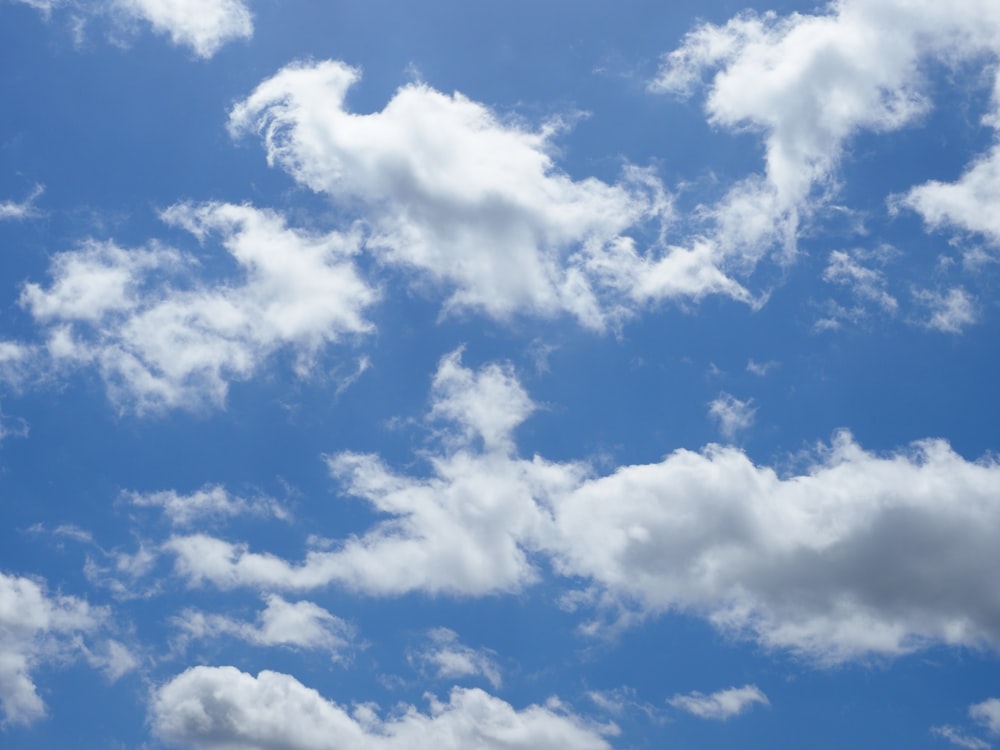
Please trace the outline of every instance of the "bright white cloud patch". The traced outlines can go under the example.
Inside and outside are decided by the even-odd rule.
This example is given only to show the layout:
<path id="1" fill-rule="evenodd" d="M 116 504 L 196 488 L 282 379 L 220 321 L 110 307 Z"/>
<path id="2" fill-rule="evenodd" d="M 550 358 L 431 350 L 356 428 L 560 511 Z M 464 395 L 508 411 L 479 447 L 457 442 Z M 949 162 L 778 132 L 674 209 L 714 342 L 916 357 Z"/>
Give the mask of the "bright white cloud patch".
<path id="1" fill-rule="evenodd" d="M 432 669 L 436 677 L 443 679 L 454 679 L 479 675 L 487 679 L 494 689 L 499 689 L 502 683 L 500 668 L 491 652 L 484 649 L 475 649 L 460 642 L 458 634 L 447 628 L 436 628 L 428 633 L 428 642 L 427 647 L 417 653 L 415 658 L 417 662 Z"/>
<path id="2" fill-rule="evenodd" d="M 288 517 L 288 512 L 275 501 L 268 498 L 260 498 L 248 499 L 231 495 L 224 487 L 217 485 L 207 485 L 193 493 L 185 495 L 172 490 L 149 493 L 125 493 L 127 500 L 134 505 L 142 507 L 160 507 L 173 525 L 180 526 L 188 526 L 197 521 L 226 519 L 242 515 L 271 516 L 282 519 Z"/>
<path id="3" fill-rule="evenodd" d="M 993 734 L 1000 735 L 1000 699 L 992 698 L 974 705 L 969 708 L 969 714 L 971 718 L 985 726 Z"/>
<path id="4" fill-rule="evenodd" d="M 793 252 L 799 226 L 836 193 L 835 173 L 850 138 L 860 132 L 891 132 L 916 121 L 930 109 L 923 66 L 928 59 L 951 63 L 1000 55 L 1000 6 L 975 0 L 964 0 L 943 5 L 933 0 L 839 0 L 828 5 L 823 13 L 744 13 L 721 25 L 703 24 L 689 33 L 679 48 L 667 55 L 650 89 L 687 96 L 708 76 L 705 106 L 711 124 L 733 130 L 751 129 L 760 133 L 765 144 L 765 170 L 734 185 L 719 203 L 702 209 L 715 222 L 711 237 L 724 254 L 735 255 L 751 265 L 772 247 L 786 254 Z M 979 162 L 954 186 L 931 183 L 912 192 L 906 201 L 935 226 L 946 223 L 996 236 L 991 212 L 983 209 L 997 193 L 996 160 L 992 154 Z"/>
<path id="5" fill-rule="evenodd" d="M 564 312 L 597 329 L 650 302 L 675 297 L 697 298 L 715 292 L 747 300 L 747 293 L 715 266 L 714 252 L 708 246 L 671 247 L 661 252 L 640 252 L 628 232 L 642 223 L 665 218 L 670 206 L 662 188 L 650 172 L 627 167 L 621 182 L 611 185 L 592 178 L 574 180 L 557 170 L 551 154 L 553 137 L 564 125 L 556 122 L 532 131 L 459 94 L 445 95 L 421 83 L 403 86 L 380 113 L 356 114 L 345 109 L 345 94 L 359 80 L 359 71 L 337 61 L 289 66 L 264 82 L 231 112 L 230 128 L 234 136 L 255 131 L 263 137 L 269 163 L 279 165 L 310 189 L 325 193 L 343 205 L 361 205 L 373 231 L 367 245 L 386 263 L 419 271 L 453 289 L 445 308 L 473 308 L 502 319 L 521 312 L 548 316 Z"/>
<path id="6" fill-rule="evenodd" d="M 747 429 L 752 426 L 756 413 L 756 408 L 752 407 L 753 399 L 741 400 L 727 393 L 721 393 L 718 398 L 709 403 L 709 414 L 718 424 L 719 429 L 723 436 L 731 440 L 737 433 Z"/>
<path id="7" fill-rule="evenodd" d="M 168 35 L 174 44 L 188 47 L 199 57 L 210 58 L 225 44 L 233 40 L 250 38 L 253 33 L 252 16 L 246 4 L 238 0 L 113 0 L 112 9 L 122 12 L 149 23 L 157 33 Z"/>
<path id="8" fill-rule="evenodd" d="M 510 422 L 501 429 L 502 439 L 478 440 L 493 411 L 468 410 L 455 415 L 451 436 L 430 459 L 430 477 L 400 476 L 372 455 L 338 454 L 328 461 L 348 492 L 365 499 L 390 518 L 361 537 L 345 540 L 336 551 L 312 551 L 300 565 L 204 535 L 171 538 L 165 547 L 176 555 L 176 571 L 194 583 L 307 589 L 337 583 L 375 595 L 419 590 L 468 595 L 520 590 L 538 577 L 531 555 L 548 555 L 558 573 L 591 580 L 608 602 L 649 613 L 678 609 L 700 614 L 725 631 L 829 663 L 873 654 L 897 655 L 934 643 L 1000 646 L 1000 616 L 994 592 L 1000 553 L 993 541 L 1000 528 L 1000 466 L 991 461 L 968 462 L 941 440 L 926 440 L 889 457 L 868 453 L 842 432 L 806 472 L 783 478 L 771 467 L 757 466 L 738 448 L 712 445 L 699 452 L 679 449 L 655 464 L 623 466 L 603 477 L 584 463 L 561 464 L 516 456 Z M 508 398 L 515 413 L 531 413 L 519 384 L 494 366 L 468 371 L 452 355 L 441 362 L 434 404 Z M 441 378 L 456 367 L 465 371 Z"/>
<path id="9" fill-rule="evenodd" d="M 86 637 L 97 635 L 104 626 L 109 613 L 74 597 L 47 594 L 42 585 L 32 579 L 0 573 L 0 706 L 3 716 L 3 724 L 29 724 L 45 716 L 45 706 L 36 689 L 31 673 L 41 665 L 82 659 L 103 670 L 110 678 L 115 679 L 135 666 L 134 658 L 120 643 L 104 640 L 92 649 L 86 642 Z"/>
<path id="10" fill-rule="evenodd" d="M 675 695 L 667 702 L 673 707 L 704 719 L 715 720 L 727 720 L 746 712 L 756 704 L 769 705 L 768 697 L 755 685 L 747 685 L 739 688 L 735 687 L 719 691 L 708 695 L 698 692 L 682 695 Z"/>
<path id="11" fill-rule="evenodd" d="M 429 714 L 410 706 L 383 720 L 370 705 L 358 706 L 351 713 L 286 674 L 264 671 L 255 677 L 231 667 L 194 667 L 161 686 L 154 694 L 150 710 L 154 731 L 168 743 L 200 750 L 220 750 L 237 747 L 253 750 L 463 750 L 605 750 L 609 746 L 601 735 L 611 728 L 591 726 L 561 707 L 557 700 L 517 711 L 508 704 L 480 690 L 455 688 L 446 703 L 431 697 Z"/>
<path id="12" fill-rule="evenodd" d="M 349 624 L 310 601 L 289 602 L 277 595 L 268 595 L 266 599 L 266 608 L 260 612 L 255 623 L 245 622 L 223 615 L 206 614 L 195 610 L 186 610 L 174 620 L 175 626 L 180 630 L 182 644 L 192 640 L 232 637 L 257 646 L 282 646 L 329 651 L 336 659 L 350 646 L 354 631 Z"/>
<path id="13" fill-rule="evenodd" d="M 358 251 L 358 237 L 334 232 L 322 235 L 289 228 L 280 214 L 244 205 L 210 204 L 178 204 L 162 212 L 164 222 L 186 229 L 203 242 L 217 238 L 235 264 L 234 273 L 218 280 L 197 279 L 197 259 L 154 242 L 144 249 L 127 250 L 112 243 L 89 242 L 55 257 L 49 270 L 53 281 L 47 288 L 33 282 L 25 285 L 20 302 L 48 331 L 48 353 L 57 366 L 95 365 L 103 373 L 112 399 L 122 407 L 141 412 L 223 403 L 230 382 L 251 377 L 268 357 L 284 347 L 297 354 L 297 371 L 306 375 L 314 359 L 328 344 L 373 329 L 362 313 L 378 296 L 357 274 L 351 257 Z"/>

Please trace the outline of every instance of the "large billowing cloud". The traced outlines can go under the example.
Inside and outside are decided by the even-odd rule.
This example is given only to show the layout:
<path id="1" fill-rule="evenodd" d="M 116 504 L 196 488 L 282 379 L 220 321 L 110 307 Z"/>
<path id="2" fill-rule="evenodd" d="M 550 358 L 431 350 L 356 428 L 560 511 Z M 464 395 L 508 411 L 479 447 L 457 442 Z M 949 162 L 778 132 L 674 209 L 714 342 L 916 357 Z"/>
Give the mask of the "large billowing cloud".
<path id="1" fill-rule="evenodd" d="M 654 90 L 688 95 L 710 73 L 705 107 L 711 124 L 733 130 L 751 129 L 760 133 L 765 144 L 765 171 L 736 184 L 719 203 L 704 210 L 716 220 L 713 238 L 724 253 L 737 253 L 752 262 L 774 246 L 792 253 L 800 224 L 836 192 L 835 173 L 850 138 L 861 131 L 887 132 L 913 123 L 931 108 L 924 67 L 929 59 L 949 64 L 995 57 L 1000 53 L 1000 5 L 983 0 L 963 0 L 944 5 L 934 0 L 838 0 L 818 14 L 741 14 L 722 25 L 704 24 L 689 33 L 680 47 L 665 57 L 661 71 L 651 85 Z M 905 203 L 923 213 L 931 225 L 951 224 L 996 237 L 996 226 L 982 208 L 998 190 L 996 158 L 993 153 L 979 162 L 954 186 L 933 182 L 912 192 Z"/>
<path id="2" fill-rule="evenodd" d="M 98 635 L 105 626 L 109 613 L 75 597 L 47 594 L 43 586 L 33 579 L 0 573 L 0 709 L 3 715 L 3 724 L 29 724 L 45 715 L 45 706 L 36 689 L 31 673 L 42 664 L 63 662 L 82 658 L 114 679 L 135 666 L 135 660 L 121 644 L 107 639 L 88 647 L 86 638 Z"/>
<path id="3" fill-rule="evenodd" d="M 140 412 L 223 403 L 230 381 L 248 379 L 270 355 L 283 348 L 296 354 L 298 371 L 306 373 L 315 357 L 330 343 L 372 330 L 363 310 L 377 299 L 377 293 L 358 274 L 351 259 L 358 251 L 358 237 L 348 233 L 315 234 L 288 227 L 280 214 L 244 205 L 210 204 L 178 204 L 162 212 L 164 222 L 186 229 L 204 243 L 217 238 L 235 266 L 222 278 L 199 278 L 197 258 L 153 242 L 141 249 L 124 249 L 110 242 L 85 242 L 79 249 L 55 255 L 50 269 L 51 285 L 26 284 L 20 301 L 48 332 L 48 353 L 57 366 L 95 365 L 103 373 L 112 398 L 122 407 Z"/>
<path id="4" fill-rule="evenodd" d="M 247 750 L 426 750 L 606 750 L 609 746 L 601 735 L 614 728 L 590 726 L 566 710 L 554 698 L 544 706 L 531 706 L 520 711 L 481 690 L 455 688 L 446 703 L 432 698 L 429 713 L 422 713 L 412 706 L 383 719 L 369 705 L 357 706 L 351 713 L 286 674 L 264 671 L 255 677 L 231 667 L 193 667 L 162 686 L 154 694 L 150 710 L 154 732 L 170 744 L 200 750 L 224 750 L 238 747 Z"/>
<path id="5" fill-rule="evenodd" d="M 697 249 L 672 248 L 651 255 L 638 249 L 629 232 L 652 220 L 663 221 L 670 203 L 650 172 L 626 167 L 621 181 L 611 185 L 594 178 L 575 180 L 558 170 L 552 156 L 552 138 L 564 125 L 558 121 L 533 130 L 459 94 L 446 95 L 420 83 L 401 87 L 382 111 L 361 115 L 347 110 L 344 98 L 361 73 L 339 61 L 291 65 L 264 82 L 231 112 L 230 128 L 235 136 L 253 131 L 262 135 L 269 163 L 282 167 L 304 186 L 327 194 L 341 205 L 359 207 L 370 226 L 368 245 L 384 262 L 420 272 L 451 290 L 445 308 L 474 308 L 501 319 L 521 312 L 544 315 L 567 312 L 589 327 L 600 328 L 639 305 L 667 297 L 697 298 L 707 293 L 724 293 L 745 298 L 745 292 L 713 265 L 713 258 Z"/>
<path id="6" fill-rule="evenodd" d="M 625 466 L 601 477 L 586 463 L 558 463 L 517 456 L 512 432 L 533 407 L 511 371 L 492 365 L 475 372 L 462 366 L 456 353 L 443 359 L 434 386 L 432 415 L 453 420 L 430 459 L 430 476 L 399 475 L 374 456 L 345 453 L 329 457 L 330 467 L 349 493 L 361 497 L 390 518 L 363 535 L 345 540 L 332 550 L 314 550 L 299 564 L 203 534 L 173 537 L 166 546 L 176 557 L 176 570 L 193 583 L 304 590 L 336 583 L 374 595 L 418 591 L 471 595 L 520 590 L 538 578 L 534 560 L 547 556 L 558 574 L 589 582 L 590 600 L 647 614 L 678 610 L 701 615 L 728 633 L 829 663 L 870 654 L 896 655 L 936 643 L 1000 648 L 1000 591 L 995 574 L 1000 558 L 995 538 L 1000 529 L 1000 467 L 994 461 L 968 462 L 941 440 L 926 440 L 890 456 L 867 453 L 845 432 L 819 451 L 812 467 L 784 477 L 770 467 L 755 465 L 740 448 L 712 445 L 700 451 L 676 450 L 657 463 Z M 500 419 L 506 402 L 513 417 Z"/>

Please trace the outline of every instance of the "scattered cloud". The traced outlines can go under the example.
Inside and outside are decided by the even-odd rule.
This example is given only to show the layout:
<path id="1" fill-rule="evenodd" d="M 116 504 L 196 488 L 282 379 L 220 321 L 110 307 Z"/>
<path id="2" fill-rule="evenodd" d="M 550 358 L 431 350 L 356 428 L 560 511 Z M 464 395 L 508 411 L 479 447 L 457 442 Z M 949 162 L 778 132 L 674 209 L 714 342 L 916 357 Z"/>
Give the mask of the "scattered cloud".
<path id="1" fill-rule="evenodd" d="M 206 59 L 211 57 L 225 44 L 231 41 L 251 38 L 253 34 L 252 13 L 242 0 L 112 0 L 110 7 L 111 13 L 121 13 L 149 23 L 155 32 L 169 36 L 175 45 L 188 47 L 199 57 Z"/>
<path id="2" fill-rule="evenodd" d="M 36 283 L 25 284 L 20 301 L 40 325 L 46 326 L 48 355 L 57 367 L 94 365 L 102 373 L 113 401 L 121 408 L 141 413 L 224 404 L 230 381 L 247 379 L 278 349 L 290 349 L 297 355 L 297 372 L 308 374 L 315 358 L 328 344 L 373 330 L 362 312 L 377 299 L 377 292 L 361 279 L 351 259 L 358 251 L 358 237 L 339 233 L 315 234 L 289 228 L 281 214 L 245 205 L 211 203 L 174 205 L 161 214 L 166 223 L 189 231 L 202 242 L 217 238 L 236 267 L 228 278 L 200 282 L 194 275 L 197 259 L 154 242 L 146 248 L 127 250 L 109 242 L 85 242 L 79 249 L 56 254 L 50 268 L 52 283 L 46 288 Z"/>
<path id="3" fill-rule="evenodd" d="M 949 741 L 952 745 L 969 750 L 989 750 L 992 746 L 987 742 L 981 739 L 965 734 L 955 727 L 947 726 L 938 726 L 931 729 L 932 733 Z"/>
<path id="4" fill-rule="evenodd" d="M 189 48 L 198 58 L 209 59 L 223 46 L 232 41 L 251 38 L 253 34 L 253 19 L 250 10 L 242 0 L 13 0 L 37 9 L 49 20 L 56 9 L 65 9 L 71 13 L 74 33 L 79 40 L 88 21 L 104 18 L 115 26 L 122 27 L 139 22 L 148 23 L 155 33 L 169 36 L 173 44 Z"/>
<path id="5" fill-rule="evenodd" d="M 494 364 L 475 371 L 461 365 L 456 353 L 442 359 L 432 405 L 484 402 L 484 410 L 437 407 L 437 421 L 452 419 L 449 435 L 425 456 L 432 470 L 429 478 L 394 473 L 376 456 L 340 452 L 327 460 L 348 493 L 364 499 L 388 518 L 361 536 L 348 538 L 331 550 L 311 550 L 301 565 L 203 534 L 172 537 L 163 548 L 175 555 L 175 571 L 193 585 L 244 586 L 304 590 L 336 583 L 374 596 L 419 591 L 469 596 L 518 591 L 539 578 L 533 559 L 548 558 L 559 575 L 590 582 L 600 594 L 597 605 L 649 614 L 678 609 L 701 615 L 724 632 L 803 655 L 818 663 L 835 663 L 872 655 L 898 656 L 937 643 L 1000 648 L 1000 617 L 991 594 L 1000 557 L 993 540 L 1000 523 L 1000 467 L 993 460 L 966 461 L 941 440 L 925 440 L 892 455 L 866 453 L 846 431 L 818 451 L 816 463 L 801 474 L 782 478 L 772 467 L 755 465 L 740 448 L 711 445 L 701 451 L 677 450 L 658 463 L 622 466 L 602 477 L 587 463 L 558 463 L 517 457 L 513 436 L 516 422 L 494 420 L 496 403 L 511 403 L 511 413 L 527 418 L 533 407 L 514 377 Z"/>
<path id="6" fill-rule="evenodd" d="M 718 424 L 720 431 L 725 438 L 732 440 L 736 434 L 749 428 L 753 423 L 756 413 L 756 408 L 752 407 L 753 399 L 741 400 L 727 393 L 720 393 L 719 397 L 709 403 L 709 414 Z"/>
<path id="7" fill-rule="evenodd" d="M 649 86 L 652 91 L 687 97 L 706 86 L 705 108 L 710 124 L 734 131 L 759 133 L 765 146 L 764 171 L 734 184 L 718 203 L 700 209 L 713 224 L 707 240 L 727 255 L 751 266 L 769 252 L 788 259 L 795 253 L 799 229 L 835 198 L 838 188 L 836 173 L 850 139 L 858 133 L 895 131 L 923 117 L 930 108 L 925 71 L 926 60 L 939 60 L 949 64 L 999 55 L 1000 10 L 973 0 L 952 3 L 946 10 L 932 0 L 902 3 L 897 0 L 843 0 L 824 6 L 824 12 L 788 14 L 745 12 L 720 25 L 705 22 L 690 32 L 677 49 L 664 56 L 660 70 Z M 998 238 L 1000 228 L 988 206 L 997 194 L 999 157 L 995 151 L 975 164 L 955 186 L 932 182 L 911 191 L 901 204 L 919 210 L 930 225 L 950 224 Z M 892 304 L 877 280 L 866 287 L 864 278 L 854 278 L 883 305 Z"/>
<path id="8" fill-rule="evenodd" d="M 19 220 L 36 217 L 39 213 L 35 207 L 35 201 L 44 193 L 44 187 L 37 184 L 27 198 L 20 202 L 8 201 L 0 202 L 0 221 L 5 220 Z"/>
<path id="9" fill-rule="evenodd" d="M 930 317 L 923 323 L 926 327 L 946 333 L 962 333 L 963 329 L 977 322 L 978 316 L 973 300 L 965 290 L 959 287 L 950 288 L 946 293 L 929 290 L 914 290 L 913 297 L 929 311 Z"/>
<path id="10" fill-rule="evenodd" d="M 759 363 L 752 359 L 749 359 L 745 370 L 750 373 L 762 377 L 766 376 L 774 369 L 778 368 L 781 364 L 777 361 L 771 360 L 761 363 Z"/>
<path id="11" fill-rule="evenodd" d="M 488 680 L 494 690 L 501 688 L 502 682 L 501 670 L 492 651 L 485 649 L 475 649 L 461 643 L 457 633 L 447 628 L 435 628 L 428 633 L 428 645 L 414 655 L 413 660 L 422 665 L 431 668 L 437 678 L 450 680 L 464 677 L 481 676 Z"/>
<path id="12" fill-rule="evenodd" d="M 198 666 L 188 670 L 156 689 L 151 702 L 150 717 L 155 734 L 167 742 L 200 750 L 221 750 L 238 746 L 250 750 L 330 750 L 347 747 L 365 750 L 404 748 L 411 750 L 462 750 L 473 747 L 483 750 L 606 750 L 610 747 L 601 735 L 615 731 L 614 727 L 590 725 L 564 708 L 556 699 L 518 711 L 503 701 L 477 689 L 453 689 L 446 703 L 431 696 L 428 714 L 409 705 L 383 719 L 370 704 L 357 705 L 351 713 L 288 675 L 264 670 L 255 677 L 231 667 Z"/>
<path id="13" fill-rule="evenodd" d="M 993 734 L 1000 735 L 1000 699 L 992 698 L 969 707 L 969 716 L 974 720 L 986 727 Z"/>
<path id="14" fill-rule="evenodd" d="M 696 691 L 685 695 L 676 695 L 668 700 L 669 705 L 703 719 L 724 721 L 744 713 L 756 704 L 769 705 L 768 697 L 755 685 L 746 685 L 740 688 L 735 687 L 723 690 L 707 695 Z"/>
<path id="15" fill-rule="evenodd" d="M 128 492 L 122 495 L 128 502 L 139 507 L 160 507 L 174 526 L 189 526 L 196 522 L 224 519 L 244 515 L 271 517 L 282 519 L 288 518 L 289 514 L 277 501 L 264 497 L 248 499 L 231 495 L 225 488 L 219 485 L 207 485 L 193 493 L 185 495 L 172 490 L 149 493 Z"/>
<path id="16" fill-rule="evenodd" d="M 444 311 L 474 309 L 501 320 L 519 313 L 547 316 L 568 313 L 590 328 L 603 329 L 642 306 L 669 298 L 696 299 L 716 292 L 747 300 L 746 291 L 715 266 L 716 258 L 707 246 L 675 247 L 640 252 L 629 232 L 650 223 L 661 223 L 671 215 L 671 201 L 652 172 L 628 166 L 614 185 L 592 178 L 576 181 L 556 169 L 552 139 L 567 123 L 555 120 L 533 130 L 459 94 L 445 95 L 420 82 L 402 86 L 381 112 L 359 115 L 345 109 L 345 94 L 359 80 L 360 72 L 338 61 L 291 65 L 264 82 L 229 114 L 231 134 L 259 133 L 270 164 L 282 167 L 305 186 L 328 195 L 342 205 L 360 205 L 372 229 L 367 245 L 383 263 L 415 271 L 451 290 Z"/>
<path id="17" fill-rule="evenodd" d="M 256 623 L 243 622 L 224 615 L 207 614 L 194 610 L 186 610 L 172 620 L 180 635 L 179 643 L 183 645 L 192 640 L 216 639 L 225 635 L 258 646 L 284 646 L 312 650 L 323 650 L 338 658 L 351 646 L 355 631 L 348 623 L 309 601 L 288 602 L 278 595 L 265 596 L 266 608 L 258 614 Z"/>
<path id="18" fill-rule="evenodd" d="M 109 616 L 108 610 L 90 606 L 87 602 L 74 597 L 48 594 L 43 584 L 29 578 L 0 573 L 0 706 L 4 725 L 30 724 L 46 715 L 46 708 L 36 689 L 32 674 L 39 667 L 80 659 L 101 670 L 111 679 L 116 679 L 136 666 L 136 660 L 123 645 L 113 640 L 99 638 Z M 99 642 L 88 645 L 87 637 L 97 637 Z"/>

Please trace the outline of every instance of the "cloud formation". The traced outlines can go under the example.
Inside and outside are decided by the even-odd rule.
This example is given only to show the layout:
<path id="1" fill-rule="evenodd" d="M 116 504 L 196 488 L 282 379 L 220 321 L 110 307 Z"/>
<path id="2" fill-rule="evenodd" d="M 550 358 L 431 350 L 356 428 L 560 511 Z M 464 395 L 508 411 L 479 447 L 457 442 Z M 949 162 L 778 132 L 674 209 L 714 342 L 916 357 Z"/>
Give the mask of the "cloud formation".
<path id="1" fill-rule="evenodd" d="M 667 55 L 650 87 L 654 91 L 688 97 L 705 85 L 705 109 L 711 125 L 734 131 L 759 132 L 765 149 L 764 171 L 737 182 L 719 202 L 701 209 L 712 225 L 707 237 L 720 253 L 752 266 L 769 252 L 788 258 L 795 253 L 799 229 L 834 199 L 838 190 L 836 172 L 852 137 L 863 132 L 886 133 L 911 125 L 931 109 L 925 66 L 930 60 L 953 66 L 959 62 L 1000 57 L 1000 9 L 980 0 L 962 0 L 944 7 L 932 0 L 836 0 L 817 13 L 741 13 L 723 24 L 704 23 L 690 32 L 679 47 Z M 995 241 L 999 235 L 993 212 L 985 209 L 1000 189 L 996 149 L 977 161 L 957 183 L 949 185 L 933 181 L 892 202 L 919 211 L 931 226 L 952 226 L 986 235 Z M 985 122 L 994 126 L 1000 119 L 992 112 Z"/>
<path id="2" fill-rule="evenodd" d="M 207 614 L 194 610 L 186 610 L 172 620 L 180 633 L 180 644 L 193 640 L 216 639 L 225 636 L 263 647 L 280 646 L 327 651 L 336 659 L 351 645 L 354 630 L 348 623 L 310 601 L 290 602 L 275 594 L 265 597 L 266 607 L 258 615 L 256 623 L 245 622 L 223 615 Z"/>
<path id="3" fill-rule="evenodd" d="M 42 584 L 29 578 L 0 573 L 0 708 L 3 714 L 3 724 L 29 724 L 43 717 L 46 710 L 32 677 L 32 672 L 42 665 L 81 659 L 104 671 L 109 678 L 116 679 L 136 665 L 135 659 L 122 644 L 106 638 L 87 646 L 87 637 L 99 637 L 110 613 L 75 597 L 47 594 Z"/>
<path id="4" fill-rule="evenodd" d="M 770 705 L 766 695 L 755 685 L 746 685 L 740 688 L 735 687 L 723 690 L 707 695 L 696 691 L 685 695 L 676 695 L 668 700 L 669 705 L 703 719 L 724 721 L 746 712 L 756 704 Z"/>
<path id="5" fill-rule="evenodd" d="M 593 178 L 575 180 L 558 170 L 553 157 L 553 137 L 567 125 L 556 120 L 533 130 L 457 93 L 449 96 L 420 83 L 402 86 L 382 111 L 360 115 L 345 108 L 346 93 L 361 78 L 358 70 L 336 60 L 285 67 L 230 111 L 230 129 L 234 137 L 255 132 L 262 138 L 269 164 L 281 167 L 305 187 L 327 194 L 341 206 L 360 208 L 371 230 L 367 245 L 382 262 L 418 273 L 450 290 L 444 310 L 473 309 L 502 320 L 519 313 L 546 316 L 567 313 L 589 328 L 602 329 L 641 306 L 667 298 L 696 298 L 718 292 L 746 299 L 745 291 L 713 265 L 713 257 L 698 247 L 643 250 L 629 234 L 651 222 L 659 223 L 669 216 L 670 202 L 662 187 L 649 171 L 627 166 L 620 180 L 612 185 Z"/>
<path id="6" fill-rule="evenodd" d="M 392 472 L 377 456 L 343 453 L 329 457 L 330 468 L 349 494 L 363 498 L 388 518 L 360 537 L 349 538 L 332 551 L 311 551 L 300 565 L 203 534 L 173 537 L 164 547 L 175 555 L 175 570 L 193 584 L 301 590 L 337 583 L 375 596 L 420 591 L 469 596 L 522 590 L 540 577 L 534 561 L 544 555 L 560 575 L 589 582 L 602 605 L 652 614 L 681 609 L 704 617 L 724 631 L 827 664 L 871 655 L 900 655 L 935 643 L 1000 648 L 1000 617 L 994 572 L 1000 561 L 993 539 L 1000 528 L 1000 467 L 992 460 L 966 461 L 941 440 L 925 440 L 889 456 L 865 452 L 846 431 L 818 451 L 814 464 L 799 474 L 783 476 L 768 466 L 757 466 L 738 447 L 711 445 L 700 451 L 676 450 L 658 463 L 622 466 L 602 477 L 588 463 L 558 463 L 517 457 L 511 420 L 498 426 L 496 404 L 506 402 L 524 419 L 532 409 L 514 375 L 493 364 L 476 371 L 464 367 L 453 352 L 440 365 L 430 412 L 453 420 L 438 449 L 426 455 L 432 472 L 427 478 Z M 446 403 L 481 403 L 483 409 L 448 410 Z"/>
<path id="7" fill-rule="evenodd" d="M 606 750 L 610 747 L 601 735 L 613 728 L 591 726 L 562 707 L 557 700 L 520 710 L 478 689 L 453 689 L 446 703 L 432 697 L 428 714 L 410 706 L 383 720 L 370 705 L 358 705 L 351 713 L 286 674 L 264 671 L 255 677 L 231 667 L 199 667 L 191 668 L 160 687 L 155 693 L 149 710 L 155 734 L 171 744 L 203 750 L 221 750 L 237 747 L 255 750 L 465 750 L 472 747 L 482 750 Z"/>
<path id="8" fill-rule="evenodd" d="M 331 343 L 373 330 L 363 311 L 377 299 L 377 292 L 360 277 L 352 261 L 360 242 L 355 235 L 338 233 L 316 234 L 288 227 L 281 214 L 245 205 L 183 203 L 162 212 L 165 223 L 185 229 L 203 243 L 216 239 L 235 266 L 225 278 L 196 278 L 197 258 L 154 242 L 141 249 L 124 249 L 113 243 L 90 241 L 54 257 L 50 268 L 51 284 L 27 283 L 20 302 L 48 332 L 47 352 L 56 367 L 96 366 L 104 376 L 111 398 L 119 407 L 140 413 L 223 404 L 230 382 L 250 378 L 271 355 L 284 348 L 296 354 L 298 374 L 307 375 L 315 358 Z"/>

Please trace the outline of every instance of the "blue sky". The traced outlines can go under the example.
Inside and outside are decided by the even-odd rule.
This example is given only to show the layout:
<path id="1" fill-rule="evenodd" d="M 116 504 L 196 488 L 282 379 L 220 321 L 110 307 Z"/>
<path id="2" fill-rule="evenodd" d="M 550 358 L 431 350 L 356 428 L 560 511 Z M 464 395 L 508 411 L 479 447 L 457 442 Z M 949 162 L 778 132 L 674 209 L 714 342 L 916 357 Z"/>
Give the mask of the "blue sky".
<path id="1" fill-rule="evenodd" d="M 828 5 L 628 2 L 340 2 L 245 0 L 0 0 L 0 304 L 0 745 L 14 747 L 316 750 L 951 747 L 985 750 L 1000 742 L 1000 462 L 998 261 L 1000 257 L 1000 6 L 985 0 L 843 0 Z"/>

